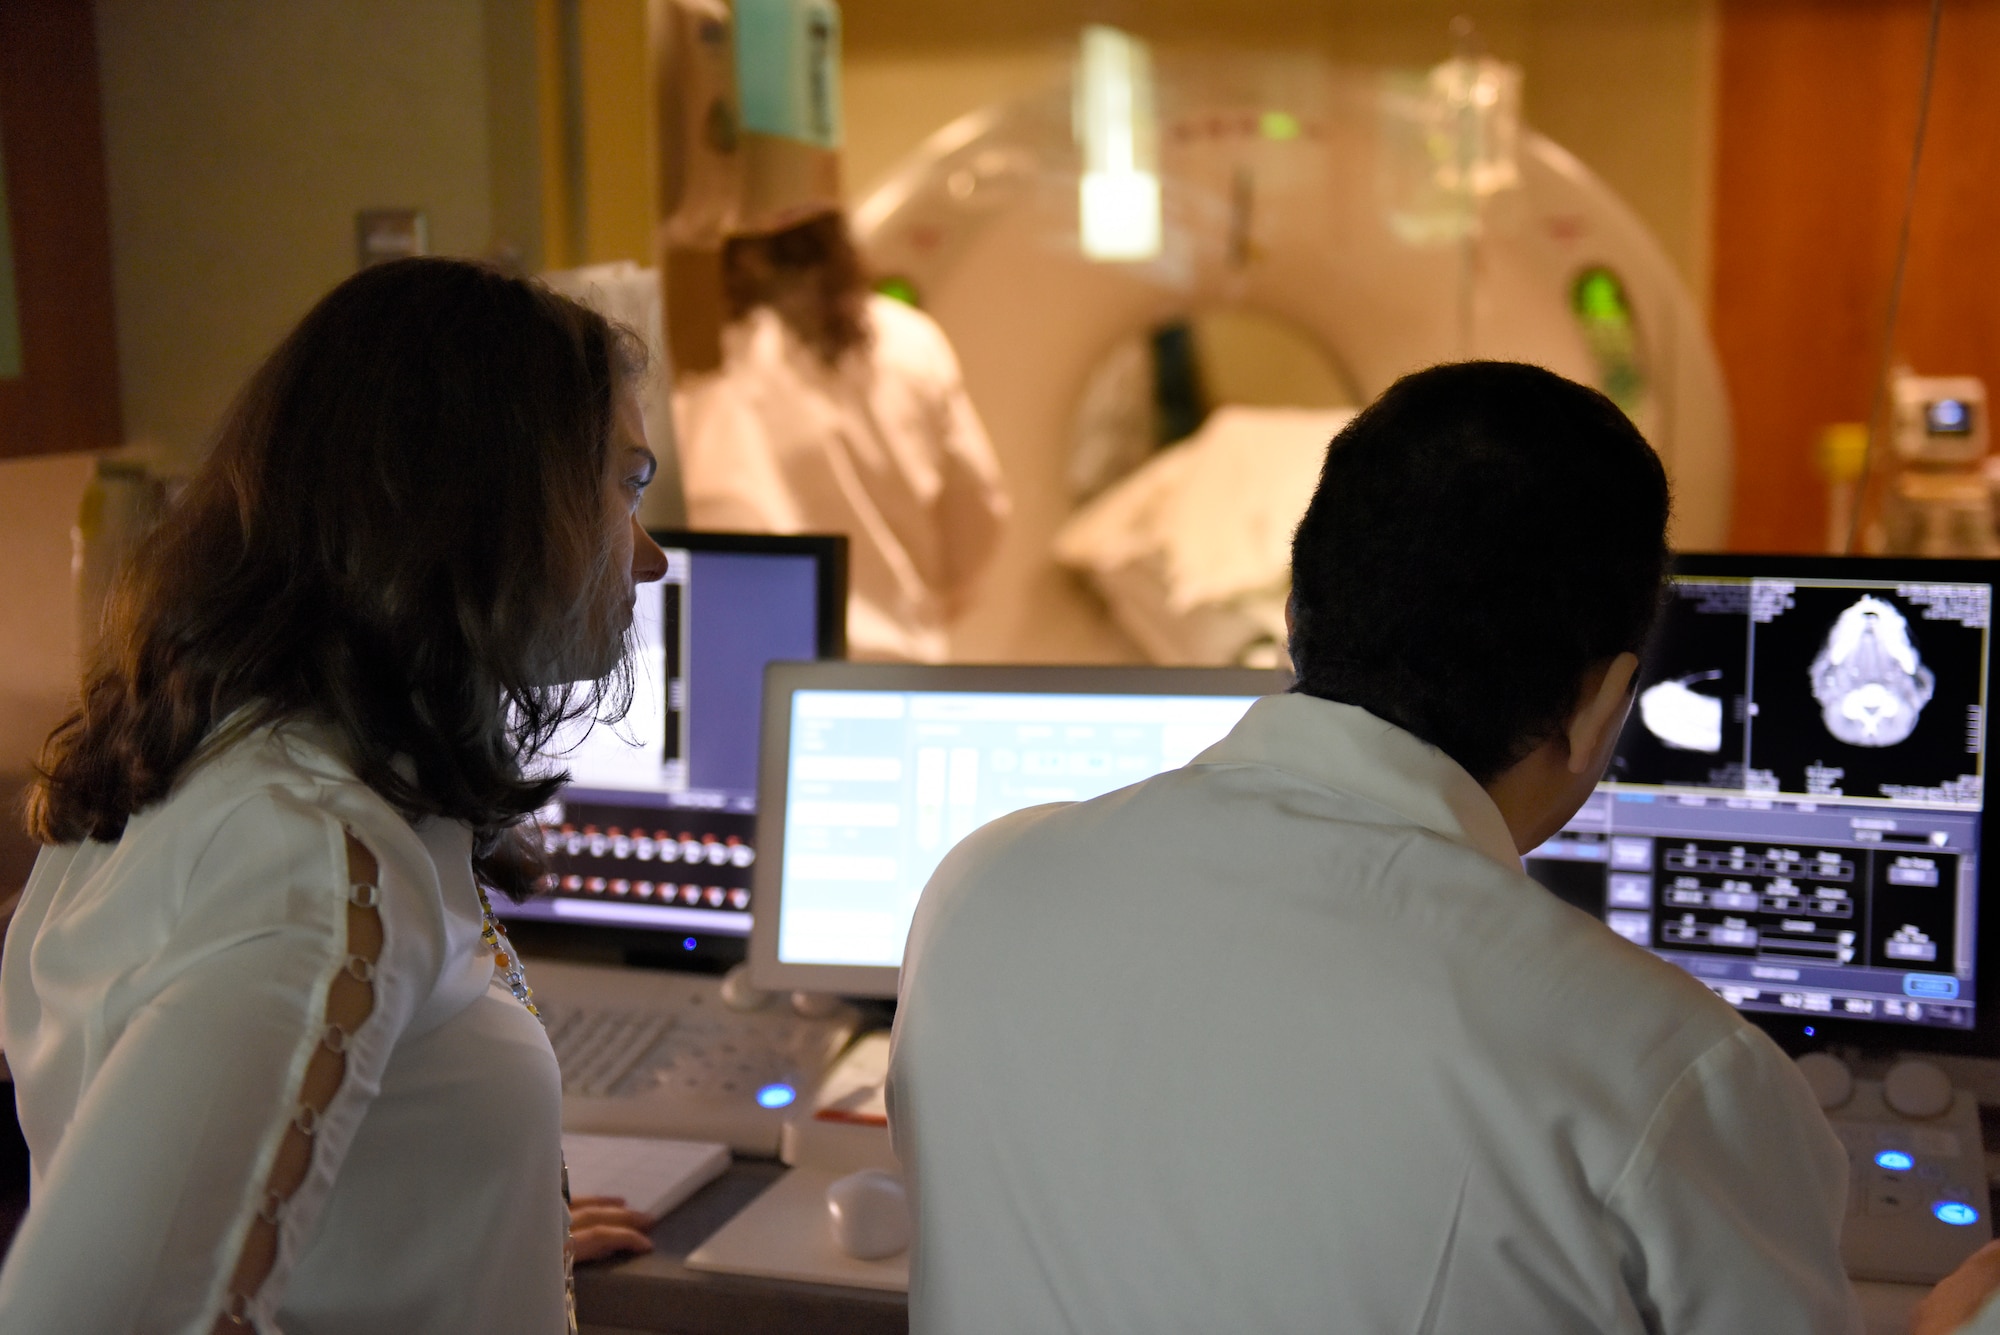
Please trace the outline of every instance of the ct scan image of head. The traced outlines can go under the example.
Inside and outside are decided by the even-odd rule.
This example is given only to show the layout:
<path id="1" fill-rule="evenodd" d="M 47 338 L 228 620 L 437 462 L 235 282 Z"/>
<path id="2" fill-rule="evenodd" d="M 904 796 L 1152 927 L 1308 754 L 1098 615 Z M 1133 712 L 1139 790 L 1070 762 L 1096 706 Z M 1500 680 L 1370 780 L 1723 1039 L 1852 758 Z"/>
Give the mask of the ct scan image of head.
<path id="1" fill-rule="evenodd" d="M 1909 738 L 1934 690 L 1935 676 L 1918 658 L 1905 617 L 1890 604 L 1865 595 L 1839 615 L 1808 672 L 1815 699 L 1820 703 L 1824 725 L 1835 738 L 1856 747 L 1891 747 Z"/>
<path id="2" fill-rule="evenodd" d="M 1673 749 L 1714 754 L 1721 752 L 1723 740 L 1723 701 L 1692 689 L 1694 683 L 1719 680 L 1723 675 L 1720 670 L 1711 670 L 1657 683 L 1641 693 L 1638 703 L 1643 727 L 1665 745 Z"/>

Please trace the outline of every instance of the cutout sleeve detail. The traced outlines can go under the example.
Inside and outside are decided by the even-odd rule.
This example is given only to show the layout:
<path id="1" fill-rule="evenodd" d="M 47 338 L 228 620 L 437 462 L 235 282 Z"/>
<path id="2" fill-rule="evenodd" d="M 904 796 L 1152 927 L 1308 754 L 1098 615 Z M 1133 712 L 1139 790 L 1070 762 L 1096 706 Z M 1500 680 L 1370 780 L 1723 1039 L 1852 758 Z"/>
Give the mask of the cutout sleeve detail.
<path id="1" fill-rule="evenodd" d="M 374 856 L 351 832 L 345 832 L 346 868 L 349 891 L 346 907 L 346 960 L 329 985 L 325 1000 L 326 1022 L 319 1045 L 309 1061 L 299 1089 L 297 1110 L 279 1146 L 262 1202 L 245 1239 L 214 1332 L 223 1335 L 254 1329 L 250 1307 L 276 1265 L 285 1207 L 309 1172 L 320 1121 L 345 1078 L 349 1038 L 374 1011 L 373 969 L 383 950 L 384 932 L 380 911 L 379 864 Z"/>

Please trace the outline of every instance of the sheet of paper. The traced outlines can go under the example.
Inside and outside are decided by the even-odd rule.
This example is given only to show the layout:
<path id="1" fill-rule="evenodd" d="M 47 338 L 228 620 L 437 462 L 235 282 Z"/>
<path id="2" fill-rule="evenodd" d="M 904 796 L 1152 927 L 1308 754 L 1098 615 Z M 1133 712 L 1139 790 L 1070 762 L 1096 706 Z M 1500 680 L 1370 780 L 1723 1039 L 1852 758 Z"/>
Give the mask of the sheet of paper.
<path id="1" fill-rule="evenodd" d="M 886 1081 L 890 1052 L 890 1035 L 887 1030 L 859 1038 L 829 1071 L 814 1100 L 814 1118 L 824 1121 L 886 1127 Z"/>
<path id="2" fill-rule="evenodd" d="M 729 1147 L 716 1143 L 571 1133 L 562 1136 L 572 1198 L 591 1196 L 623 1196 L 630 1208 L 657 1220 L 725 1171 L 730 1161 Z"/>

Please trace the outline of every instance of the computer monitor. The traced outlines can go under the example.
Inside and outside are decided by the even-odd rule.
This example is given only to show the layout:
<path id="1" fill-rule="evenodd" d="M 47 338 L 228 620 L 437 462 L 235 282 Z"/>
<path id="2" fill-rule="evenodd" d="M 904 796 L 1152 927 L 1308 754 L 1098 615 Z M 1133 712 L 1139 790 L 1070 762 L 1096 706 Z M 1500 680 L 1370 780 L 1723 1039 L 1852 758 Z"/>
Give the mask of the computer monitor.
<path id="1" fill-rule="evenodd" d="M 1662 620 L 1641 670 L 1637 698 L 1606 778 L 1569 826 L 1525 859 L 1528 873 L 1637 944 L 1686 969 L 1793 1050 L 1833 1043 L 1945 1051 L 1990 1051 L 1995 1038 L 1996 941 L 1981 900 L 1992 817 L 1985 788 L 1985 718 L 1994 670 L 1991 619 L 2000 562 L 1758 556 L 1685 556 L 1678 560 Z"/>
<path id="2" fill-rule="evenodd" d="M 552 892 L 522 905 L 495 904 L 512 921 L 618 930 L 609 939 L 662 952 L 740 957 L 750 928 L 762 677 L 768 662 L 840 656 L 845 650 L 846 539 L 656 531 L 669 563 L 665 579 L 638 587 L 634 615 L 634 699 L 623 722 L 579 729 L 580 737 L 557 740 L 545 761 L 569 772 L 569 782 L 539 817 L 553 880 Z M 524 940 L 544 944 L 531 926 Z"/>
<path id="3" fill-rule="evenodd" d="M 772 664 L 765 676 L 762 775 L 749 959 L 752 979 L 758 986 L 868 997 L 894 997 L 907 930 L 920 892 L 947 851 L 972 830 L 1006 813 L 1042 803 L 1087 799 L 1184 764 L 1229 731 L 1257 697 L 1287 688 L 1283 674 L 1245 669 L 931 666 L 862 663 Z"/>

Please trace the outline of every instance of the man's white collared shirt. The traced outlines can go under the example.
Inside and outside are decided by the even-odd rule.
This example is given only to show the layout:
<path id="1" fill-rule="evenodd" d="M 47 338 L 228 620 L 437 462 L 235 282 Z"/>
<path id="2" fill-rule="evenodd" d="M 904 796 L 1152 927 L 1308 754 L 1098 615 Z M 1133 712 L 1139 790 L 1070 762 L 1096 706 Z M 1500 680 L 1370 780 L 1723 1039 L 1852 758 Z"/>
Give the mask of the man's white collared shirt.
<path id="1" fill-rule="evenodd" d="M 1709 991 L 1526 878 L 1498 809 L 1467 773 L 1436 749 L 1354 707 L 1292 694 L 1259 701 L 1230 735 L 1184 768 L 1086 803 L 1020 812 L 980 830 L 948 856 L 922 897 L 906 952 L 890 1091 L 891 1125 L 919 1214 L 910 1310 L 916 1333 L 1040 1332 L 1636 1332 L 1766 1335 L 1859 1330 L 1859 1316 L 1837 1255 L 1846 1160 L 1792 1062 Z"/>

